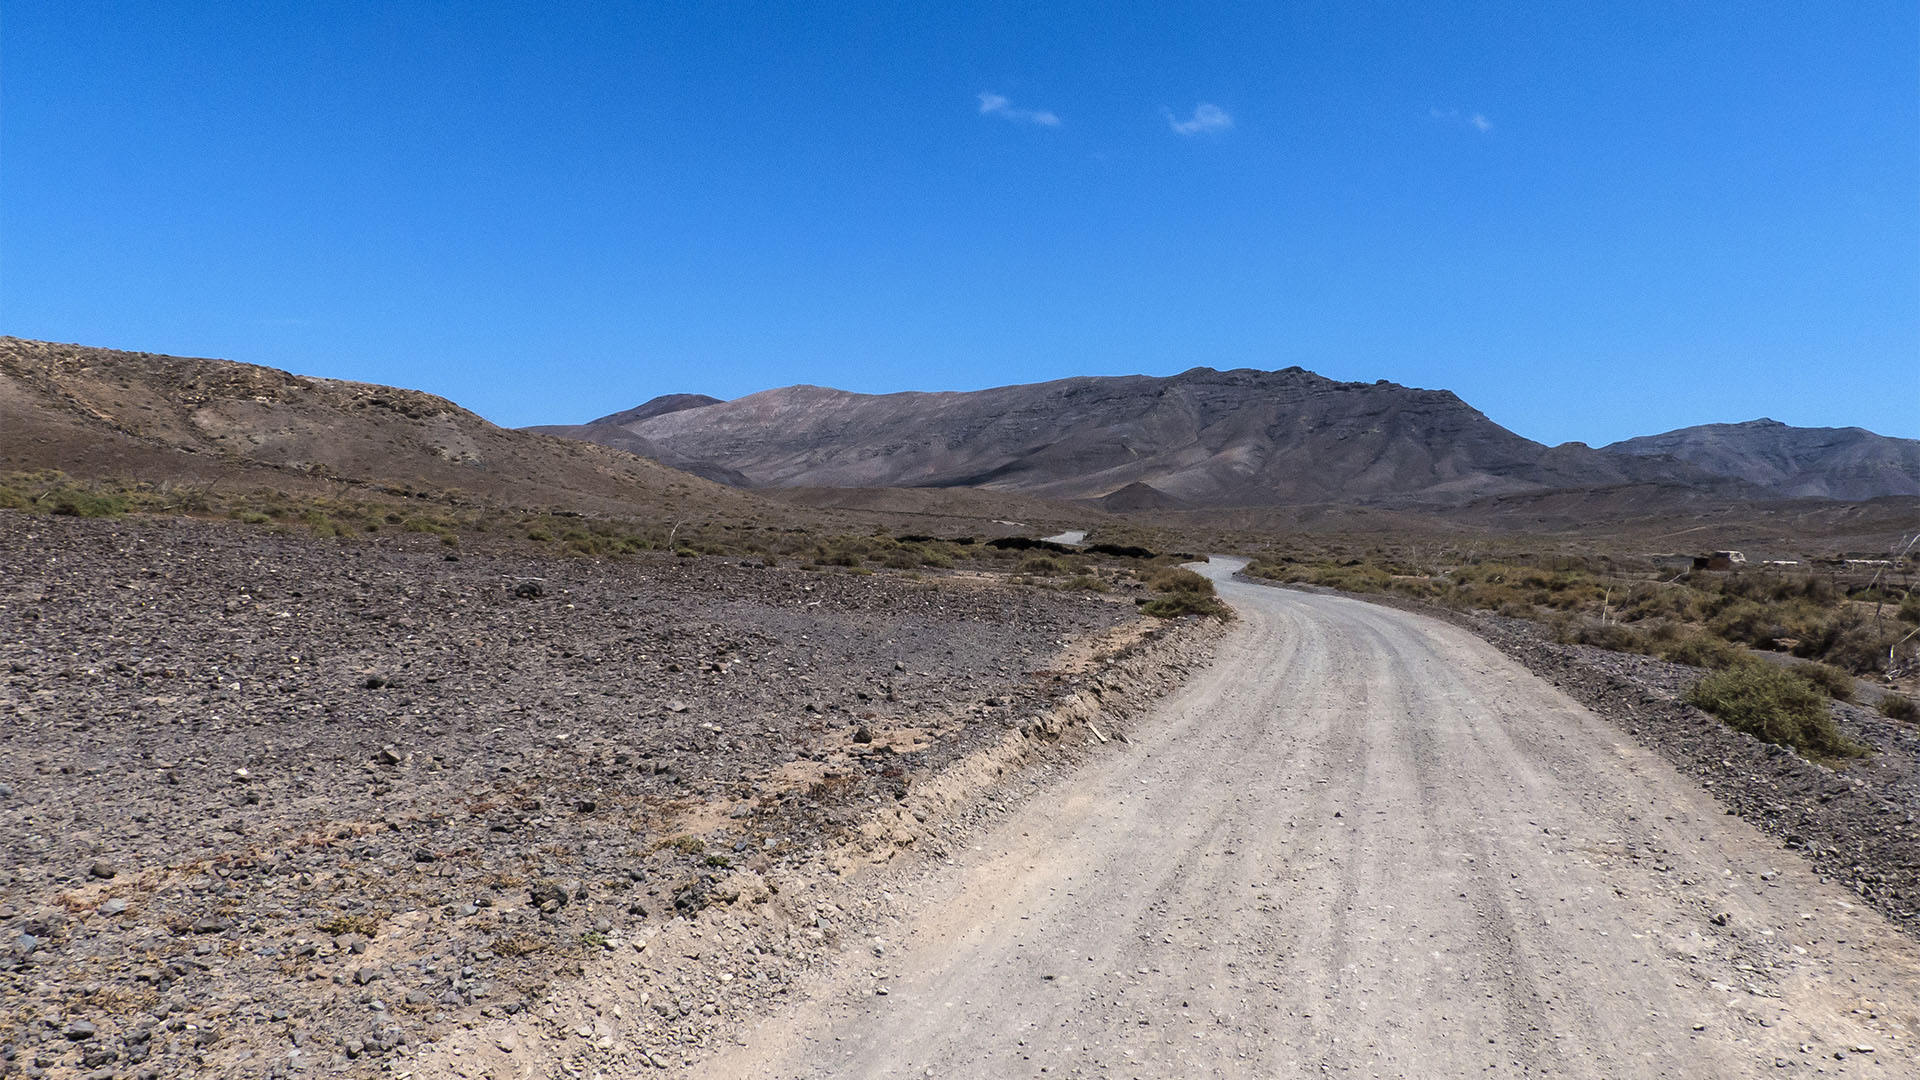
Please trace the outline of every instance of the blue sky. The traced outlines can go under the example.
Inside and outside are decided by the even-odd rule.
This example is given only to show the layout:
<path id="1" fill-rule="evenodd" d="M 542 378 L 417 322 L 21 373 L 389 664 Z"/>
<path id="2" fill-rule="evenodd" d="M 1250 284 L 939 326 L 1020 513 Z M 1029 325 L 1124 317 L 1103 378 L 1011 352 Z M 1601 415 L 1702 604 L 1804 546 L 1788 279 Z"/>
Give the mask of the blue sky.
<path id="1" fill-rule="evenodd" d="M 1772 418 L 1920 437 L 1920 6 L 1914 3 L 978 4 L 109 3 L 0 0 L 0 333 L 214 357 L 432 390 L 507 425 L 585 420 L 669 391 L 736 395 L 801 381 L 865 391 L 965 389 L 1063 376 L 1300 365 L 1333 377 L 1448 388 L 1524 436 L 1595 443 L 1702 422 Z"/>

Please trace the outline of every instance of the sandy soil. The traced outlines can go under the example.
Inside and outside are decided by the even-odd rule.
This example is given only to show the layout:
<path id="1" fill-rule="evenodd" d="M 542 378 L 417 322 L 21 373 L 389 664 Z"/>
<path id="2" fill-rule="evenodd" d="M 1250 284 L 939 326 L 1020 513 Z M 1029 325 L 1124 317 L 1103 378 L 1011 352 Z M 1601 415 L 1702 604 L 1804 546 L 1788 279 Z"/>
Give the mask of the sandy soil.
<path id="1" fill-rule="evenodd" d="M 1042 793 L 945 865 L 901 881 L 870 945 L 820 977 L 803 1003 L 742 1033 L 739 1046 L 695 1075 L 707 1077 L 1090 1076 L 1166 1077 L 1559 1075 L 1592 1077 L 1911 1076 L 1920 1047 L 1920 946 L 1768 836 L 1728 812 L 1671 766 L 1462 628 L 1348 599 L 1225 582 L 1230 563 L 1209 568 L 1242 617 L 1215 665 L 1134 732 L 1132 752 L 1104 757 Z"/>

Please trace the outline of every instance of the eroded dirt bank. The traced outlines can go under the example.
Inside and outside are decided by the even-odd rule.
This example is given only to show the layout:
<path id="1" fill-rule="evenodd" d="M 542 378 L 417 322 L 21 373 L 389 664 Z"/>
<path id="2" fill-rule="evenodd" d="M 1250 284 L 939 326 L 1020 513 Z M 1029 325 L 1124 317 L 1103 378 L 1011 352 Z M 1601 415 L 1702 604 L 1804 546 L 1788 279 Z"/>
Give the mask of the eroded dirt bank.
<path id="1" fill-rule="evenodd" d="M 450 554 L 427 540 L 324 542 L 205 523 L 47 519 L 0 512 L 0 1075 L 110 1076 L 409 1072 L 448 1033 L 509 1029 L 562 983 L 638 957 L 658 972 L 667 942 L 772 902 L 781 881 L 856 869 L 903 846 L 936 842 L 941 810 L 968 789 L 962 771 L 1008 740 L 1052 746 L 1062 723 L 1129 678 L 1166 679 L 1130 602 L 965 580 L 819 574 L 711 559 L 547 560 Z M 746 982 L 765 993 L 830 943 L 839 914 L 804 911 L 722 971 L 708 946 L 665 966 L 701 973 L 626 1004 L 617 1061 L 683 1060 Z M 613 1015 L 546 1066 L 606 1056 Z"/>
<path id="2" fill-rule="evenodd" d="M 1219 661 L 1138 726 L 1130 752 L 1096 757 L 1068 783 L 1047 787 L 944 866 L 887 898 L 892 925 L 867 952 L 849 952 L 789 1011 L 740 1033 L 740 1045 L 694 1074 L 705 1077 L 1091 1076 L 1172 1077 L 1551 1075 L 1585 1077 L 1907 1076 L 1920 1050 L 1920 947 L 1774 840 L 1721 808 L 1699 785 L 1475 636 L 1439 621 L 1338 597 L 1222 583 L 1243 618 L 1219 647 Z"/>

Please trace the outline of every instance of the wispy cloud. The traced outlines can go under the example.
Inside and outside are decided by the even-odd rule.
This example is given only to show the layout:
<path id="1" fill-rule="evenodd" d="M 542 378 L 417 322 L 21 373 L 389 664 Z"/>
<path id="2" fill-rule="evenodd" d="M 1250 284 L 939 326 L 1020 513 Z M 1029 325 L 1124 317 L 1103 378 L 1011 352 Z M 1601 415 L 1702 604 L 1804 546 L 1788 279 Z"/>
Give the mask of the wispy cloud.
<path id="1" fill-rule="evenodd" d="M 1063 123 L 1060 117 L 1052 111 L 1032 109 L 1014 106 L 1006 96 L 984 90 L 978 96 L 979 114 L 999 116 L 1011 121 L 1046 127 L 1060 127 Z"/>
<path id="2" fill-rule="evenodd" d="M 1223 109 L 1213 104 L 1201 102 L 1197 105 L 1191 117 L 1185 120 L 1178 118 L 1170 108 L 1161 108 L 1173 132 L 1183 136 L 1215 133 L 1231 129 L 1234 125 L 1233 118 Z"/>
<path id="3" fill-rule="evenodd" d="M 1443 109 L 1434 107 L 1429 109 L 1429 118 L 1436 122 L 1467 127 L 1484 134 L 1490 133 L 1494 129 L 1494 125 L 1484 114 L 1477 112 L 1468 113 L 1456 108 Z"/>

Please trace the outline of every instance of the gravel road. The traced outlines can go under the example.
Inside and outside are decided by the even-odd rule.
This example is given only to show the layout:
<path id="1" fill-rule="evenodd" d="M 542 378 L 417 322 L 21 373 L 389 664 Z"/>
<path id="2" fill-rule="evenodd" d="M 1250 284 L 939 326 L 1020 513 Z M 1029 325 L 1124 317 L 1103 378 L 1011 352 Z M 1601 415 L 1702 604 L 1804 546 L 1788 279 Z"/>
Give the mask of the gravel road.
<path id="1" fill-rule="evenodd" d="M 701 1074 L 714 1077 L 1090 1076 L 1151 1077 L 1555 1075 L 1593 1077 L 1920 1076 L 1920 947 L 1770 838 L 1722 810 L 1696 784 L 1474 636 L 1436 620 L 1350 600 L 1227 581 L 1237 564 L 1219 559 L 1206 569 L 1242 617 L 1211 668 L 1138 728 L 1128 752 L 1099 759 L 978 838 L 974 848 L 904 884 L 874 940 L 827 971 L 792 1008 L 753 1027 Z"/>

